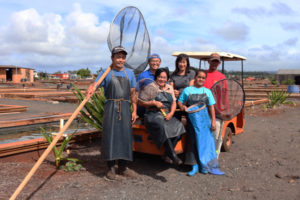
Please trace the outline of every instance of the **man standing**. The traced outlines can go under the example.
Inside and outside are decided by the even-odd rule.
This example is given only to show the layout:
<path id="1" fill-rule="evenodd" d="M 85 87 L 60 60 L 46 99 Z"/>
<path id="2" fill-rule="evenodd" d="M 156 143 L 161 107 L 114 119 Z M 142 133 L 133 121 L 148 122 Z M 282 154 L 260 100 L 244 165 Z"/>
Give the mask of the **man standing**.
<path id="1" fill-rule="evenodd" d="M 217 70 L 218 67 L 221 63 L 221 59 L 219 54 L 217 53 L 212 53 L 208 61 L 209 65 L 209 69 L 205 72 L 207 72 L 207 76 L 206 80 L 204 84 L 204 87 L 211 89 L 212 86 L 218 81 L 226 78 L 224 74 L 223 74 Z"/>
<path id="2" fill-rule="evenodd" d="M 100 85 L 104 87 L 106 100 L 104 109 L 102 137 L 101 152 L 102 158 L 107 161 L 108 169 L 106 176 L 109 179 L 114 180 L 118 178 L 116 174 L 127 176 L 133 176 L 134 172 L 127 168 L 127 161 L 133 161 L 132 150 L 132 125 L 136 119 L 136 104 L 137 100 L 135 94 L 135 90 L 136 82 L 133 71 L 124 67 L 127 53 L 124 47 L 118 46 L 113 48 L 111 58 L 112 59 L 111 70 Z M 105 71 L 101 71 L 96 80 L 87 90 L 87 95 L 90 95 L 94 92 L 93 89 L 96 83 Z M 130 112 L 130 97 L 132 105 L 133 113 Z M 118 164 L 118 169 L 117 174 L 115 169 L 115 164 Z"/>
<path id="3" fill-rule="evenodd" d="M 223 79 L 226 79 L 225 75 L 217 70 L 218 67 L 221 63 L 221 59 L 219 54 L 217 53 L 212 53 L 208 61 L 209 65 L 209 69 L 205 72 L 207 72 L 207 76 L 206 80 L 204 84 L 204 87 L 211 89 L 215 83 Z M 215 140 L 217 153 L 220 154 L 219 149 L 222 142 L 222 138 L 219 138 L 219 133 L 220 135 L 222 131 L 221 128 L 223 121 L 223 120 L 216 118 L 216 130 L 214 131 L 213 132 Z M 222 99 L 220 94 L 217 94 L 217 98 L 214 100 L 216 101 L 215 108 L 216 112 L 222 110 L 224 110 L 224 105 L 228 105 L 228 100 L 227 93 L 223 93 L 222 97 Z M 226 87 L 226 81 L 224 87 Z"/>

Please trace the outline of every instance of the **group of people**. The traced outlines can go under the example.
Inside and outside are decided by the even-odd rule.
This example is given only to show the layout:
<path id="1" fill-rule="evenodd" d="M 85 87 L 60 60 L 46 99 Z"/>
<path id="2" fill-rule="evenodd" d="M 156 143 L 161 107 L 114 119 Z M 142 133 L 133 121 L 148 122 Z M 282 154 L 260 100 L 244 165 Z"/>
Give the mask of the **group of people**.
<path id="1" fill-rule="evenodd" d="M 210 66 L 208 71 L 201 70 L 195 71 L 190 68 L 189 57 L 183 53 L 176 57 L 176 69 L 170 77 L 168 68 L 160 68 L 161 58 L 158 54 L 152 54 L 148 59 L 149 69 L 140 74 L 135 78 L 133 71 L 124 67 L 126 60 L 127 50 L 120 45 L 112 49 L 111 61 L 112 59 L 111 70 L 100 85 L 104 88 L 106 100 L 104 109 L 101 154 L 102 158 L 107 161 L 108 169 L 106 175 L 107 178 L 113 180 L 117 179 L 118 175 L 127 176 L 134 176 L 135 173 L 127 167 L 127 162 L 133 160 L 132 151 L 132 124 L 136 122 L 137 117 L 143 117 L 146 128 L 151 138 L 159 148 L 165 147 L 165 153 L 164 158 L 165 162 L 179 165 L 183 163 L 174 150 L 177 143 L 185 132 L 187 135 L 187 140 L 184 164 L 191 165 L 192 169 L 187 175 L 192 176 L 199 172 L 220 175 L 225 174 L 219 170 L 212 131 L 216 130 L 216 123 L 214 107 L 215 101 L 210 89 L 215 82 L 226 77 L 216 69 L 221 64 L 221 58 L 217 53 L 213 53 L 208 60 Z M 195 124 L 188 118 L 186 129 L 181 122 L 182 115 L 187 115 L 188 107 L 201 101 L 208 108 L 204 114 L 207 116 L 206 125 L 200 127 L 201 130 L 200 137 Z M 144 79 L 154 80 L 139 94 L 135 91 L 136 85 Z M 87 89 L 87 96 L 92 95 L 95 90 L 95 86 L 104 72 L 103 70 L 98 76 L 95 82 Z M 180 112 L 175 112 L 176 108 L 180 108 Z M 206 144 L 202 144 L 201 140 L 205 141 Z"/>

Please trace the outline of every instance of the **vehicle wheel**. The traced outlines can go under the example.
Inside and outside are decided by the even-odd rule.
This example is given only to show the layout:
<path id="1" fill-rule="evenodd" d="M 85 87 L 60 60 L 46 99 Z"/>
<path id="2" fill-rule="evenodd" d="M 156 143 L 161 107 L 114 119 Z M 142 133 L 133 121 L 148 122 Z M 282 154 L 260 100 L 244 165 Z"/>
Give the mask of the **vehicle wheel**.
<path id="1" fill-rule="evenodd" d="M 223 137 L 222 151 L 229 152 L 232 144 L 232 131 L 230 127 L 226 127 L 224 138 Z"/>

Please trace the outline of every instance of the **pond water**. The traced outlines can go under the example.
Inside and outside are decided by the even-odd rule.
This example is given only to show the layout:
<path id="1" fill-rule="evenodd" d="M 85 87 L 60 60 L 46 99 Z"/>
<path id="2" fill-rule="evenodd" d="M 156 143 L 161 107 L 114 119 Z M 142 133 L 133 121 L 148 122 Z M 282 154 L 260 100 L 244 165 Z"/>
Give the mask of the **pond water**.
<path id="1" fill-rule="evenodd" d="M 0 144 L 4 144 L 13 142 L 29 140 L 39 138 L 43 138 L 43 136 L 41 133 L 41 126 L 46 132 L 51 133 L 51 132 L 58 133 L 60 128 L 60 122 L 53 122 L 49 123 L 39 124 L 18 127 L 6 128 L 1 128 L 0 131 Z M 65 133 L 67 134 L 71 134 L 71 133 L 95 129 L 95 128 L 79 120 L 74 120 L 66 131 Z"/>

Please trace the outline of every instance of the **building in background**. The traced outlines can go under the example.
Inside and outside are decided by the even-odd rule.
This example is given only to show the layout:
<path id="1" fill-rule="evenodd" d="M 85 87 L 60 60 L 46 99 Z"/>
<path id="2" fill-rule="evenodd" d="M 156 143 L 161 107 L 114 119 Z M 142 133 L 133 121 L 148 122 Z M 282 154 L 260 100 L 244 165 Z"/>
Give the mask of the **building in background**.
<path id="1" fill-rule="evenodd" d="M 287 82 L 289 79 L 294 80 L 294 81 L 296 85 L 300 85 L 300 69 L 279 69 L 276 74 L 276 80 L 280 82 L 278 83 Z"/>
<path id="2" fill-rule="evenodd" d="M 11 83 L 30 82 L 34 82 L 34 76 L 33 78 L 34 73 L 34 69 L 30 68 L 26 68 L 17 66 L 7 65 L 0 65 L 0 83 L 7 83 L 7 82 Z"/>
<path id="3" fill-rule="evenodd" d="M 51 76 L 51 79 L 70 79 L 70 75 L 67 73 L 63 73 L 61 74 L 51 74 L 50 78 Z"/>

